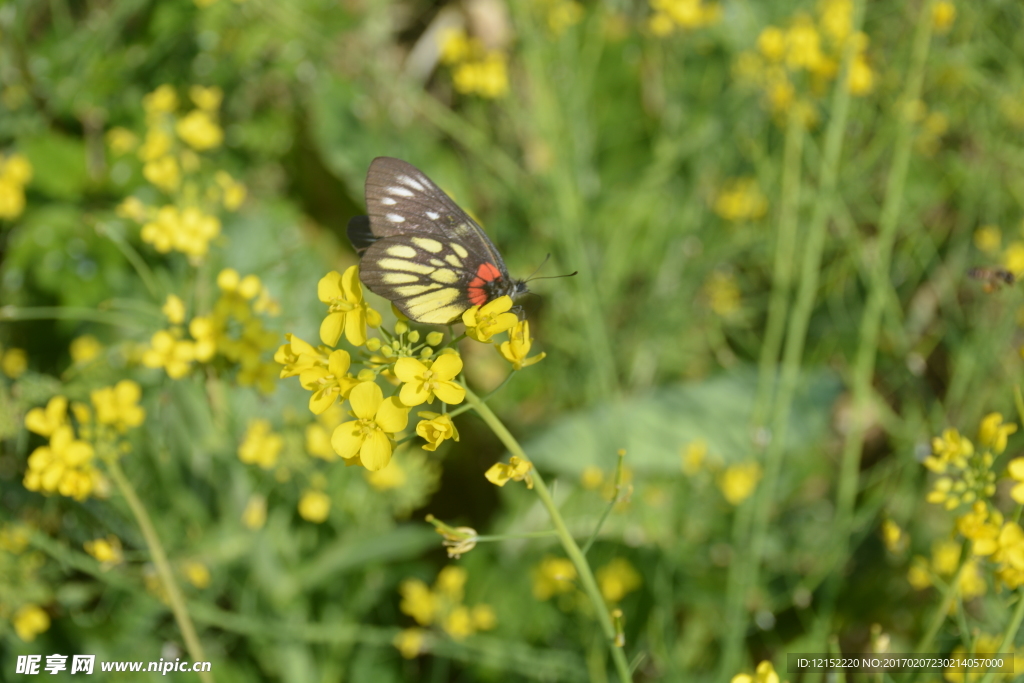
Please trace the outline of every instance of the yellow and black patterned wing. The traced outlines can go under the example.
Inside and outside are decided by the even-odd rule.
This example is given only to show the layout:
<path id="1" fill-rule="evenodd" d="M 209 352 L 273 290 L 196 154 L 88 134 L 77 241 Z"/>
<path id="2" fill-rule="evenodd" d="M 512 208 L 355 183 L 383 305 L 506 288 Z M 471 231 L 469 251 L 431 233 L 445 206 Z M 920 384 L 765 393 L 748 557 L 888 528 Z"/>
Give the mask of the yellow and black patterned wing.
<path id="1" fill-rule="evenodd" d="M 360 256 L 360 279 L 370 290 L 391 301 L 410 319 L 418 322 L 440 324 L 451 322 L 473 305 L 481 305 L 504 294 L 515 295 L 525 292 L 525 284 L 511 279 L 497 250 L 480 227 L 422 172 L 404 161 L 380 156 L 372 162 L 368 172 L 365 190 L 368 216 L 352 218 L 348 227 L 349 237 Z"/>

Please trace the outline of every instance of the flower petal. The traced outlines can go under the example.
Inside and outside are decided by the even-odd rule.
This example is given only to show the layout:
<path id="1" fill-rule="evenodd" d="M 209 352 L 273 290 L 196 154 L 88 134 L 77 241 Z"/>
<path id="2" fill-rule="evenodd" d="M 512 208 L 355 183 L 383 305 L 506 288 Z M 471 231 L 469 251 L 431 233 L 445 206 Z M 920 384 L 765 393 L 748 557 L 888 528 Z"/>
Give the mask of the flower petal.
<path id="1" fill-rule="evenodd" d="M 463 367 L 463 363 L 460 357 L 455 354 L 445 354 L 438 357 L 432 364 L 430 369 L 434 372 L 437 378 L 443 380 L 451 380 L 461 372 Z"/>
<path id="2" fill-rule="evenodd" d="M 367 435 L 363 442 L 360 452 L 360 460 L 366 469 L 372 471 L 376 471 L 382 469 L 388 465 L 391 459 L 392 451 L 391 443 L 386 434 L 378 430 L 374 430 Z"/>
<path id="3" fill-rule="evenodd" d="M 407 383 L 402 386 L 399 396 L 401 403 L 410 408 L 423 404 L 430 398 L 430 393 L 426 390 L 423 382 L 417 381 L 413 381 Z"/>
<path id="4" fill-rule="evenodd" d="M 321 302 L 328 303 L 342 296 L 341 279 L 341 275 L 336 271 L 332 271 L 319 280 L 318 285 L 318 297 Z"/>
<path id="5" fill-rule="evenodd" d="M 335 401 L 338 397 L 338 392 L 332 388 L 316 390 L 310 397 L 309 406 L 310 411 L 317 415 L 324 413 Z"/>
<path id="6" fill-rule="evenodd" d="M 362 290 L 359 278 L 358 266 L 353 265 L 349 267 L 341 278 L 341 284 L 344 294 L 344 298 L 348 301 L 354 303 L 362 300 Z"/>
<path id="7" fill-rule="evenodd" d="M 332 346 L 336 345 L 341 334 L 345 321 L 346 314 L 341 312 L 335 312 L 327 315 L 322 322 L 320 328 L 320 337 L 322 342 L 328 346 Z"/>
<path id="8" fill-rule="evenodd" d="M 332 352 L 329 358 L 329 372 L 337 378 L 344 377 L 350 368 L 351 361 L 350 356 L 346 350 L 337 350 Z"/>
<path id="9" fill-rule="evenodd" d="M 352 409 L 356 416 L 362 419 L 373 419 L 383 399 L 383 394 L 379 386 L 371 381 L 363 382 L 353 388 L 349 395 L 349 399 Z"/>
<path id="10" fill-rule="evenodd" d="M 366 329 L 366 320 L 361 307 L 357 307 L 346 314 L 345 323 L 345 334 L 348 341 L 355 346 L 361 346 L 366 343 L 367 338 Z"/>
<path id="11" fill-rule="evenodd" d="M 331 437 L 331 445 L 335 452 L 341 457 L 345 459 L 350 459 L 358 454 L 363 443 L 363 436 L 361 427 L 358 421 L 350 421 L 342 424 L 335 428 Z"/>
<path id="12" fill-rule="evenodd" d="M 423 375 L 428 369 L 426 365 L 419 360 L 409 357 L 402 357 L 397 360 L 394 369 L 394 374 L 403 382 L 412 382 Z"/>
<path id="13" fill-rule="evenodd" d="M 461 403 L 465 397 L 465 390 L 462 386 L 450 381 L 438 383 L 434 390 L 435 395 L 445 403 L 452 405 Z"/>
<path id="14" fill-rule="evenodd" d="M 377 410 L 375 418 L 376 423 L 386 432 L 393 433 L 401 431 L 406 428 L 408 421 L 409 408 L 395 397 L 390 397 L 382 402 Z"/>

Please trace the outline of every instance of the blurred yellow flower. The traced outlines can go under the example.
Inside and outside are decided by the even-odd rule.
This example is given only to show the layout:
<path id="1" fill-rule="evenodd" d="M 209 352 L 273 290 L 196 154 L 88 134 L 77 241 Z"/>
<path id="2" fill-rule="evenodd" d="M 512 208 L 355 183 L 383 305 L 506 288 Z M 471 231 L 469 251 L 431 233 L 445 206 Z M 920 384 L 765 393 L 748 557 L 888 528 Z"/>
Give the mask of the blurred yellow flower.
<path id="1" fill-rule="evenodd" d="M 970 559 L 965 564 L 960 575 L 959 585 L 961 598 L 968 600 L 983 595 L 987 592 L 987 585 L 985 579 L 978 562 L 974 559 Z"/>
<path id="2" fill-rule="evenodd" d="M 301 517 L 308 521 L 316 523 L 321 523 L 327 520 L 330 511 L 331 503 L 330 498 L 323 492 L 316 490 L 308 490 L 303 493 L 298 505 L 298 510 Z"/>
<path id="3" fill-rule="evenodd" d="M 115 427 L 119 432 L 124 433 L 127 429 L 141 425 L 145 419 L 146 414 L 144 409 L 138 405 L 142 394 L 140 385 L 132 380 L 122 380 L 112 387 L 105 387 L 91 392 L 91 399 L 95 412 L 97 422 Z"/>
<path id="4" fill-rule="evenodd" d="M 205 151 L 218 147 L 223 141 L 223 132 L 208 111 L 197 108 L 180 119 L 175 126 L 176 133 L 184 142 L 197 151 Z"/>
<path id="5" fill-rule="evenodd" d="M 730 272 L 713 271 L 704 286 L 704 291 L 707 297 L 710 308 L 720 317 L 727 318 L 737 313 L 740 309 L 741 293 L 734 276 Z"/>
<path id="6" fill-rule="evenodd" d="M 1014 241 L 1008 245 L 1003 255 L 1003 263 L 1004 267 L 1018 277 L 1024 274 L 1024 242 Z"/>
<path id="7" fill-rule="evenodd" d="M 681 455 L 683 472 L 689 476 L 693 476 L 699 472 L 703 464 L 708 452 L 708 446 L 706 441 L 702 439 L 698 439 L 689 443 L 682 451 Z"/>
<path id="8" fill-rule="evenodd" d="M 442 629 L 454 640 L 459 641 L 463 640 L 474 632 L 473 621 L 470 611 L 465 605 L 458 605 L 445 616 L 441 623 Z"/>
<path id="9" fill-rule="evenodd" d="M 84 335 L 74 338 L 69 346 L 69 353 L 74 364 L 82 364 L 87 363 L 98 357 L 102 351 L 103 347 L 96 337 L 89 335 Z"/>
<path id="10" fill-rule="evenodd" d="M 654 13 L 650 21 L 649 26 L 656 35 L 665 35 L 675 28 L 692 29 L 707 26 L 715 23 L 720 19 L 721 11 L 718 3 L 710 3 L 706 4 L 701 0 L 650 0 L 650 5 Z"/>
<path id="11" fill-rule="evenodd" d="M 823 31 L 837 47 L 841 47 L 852 32 L 852 24 L 853 4 L 851 0 L 827 0 L 820 5 L 820 24 Z"/>
<path id="12" fill-rule="evenodd" d="M 905 536 L 900 526 L 890 519 L 885 519 L 881 524 L 882 539 L 887 549 L 891 552 L 898 552 L 905 544 Z"/>
<path id="13" fill-rule="evenodd" d="M 427 442 L 421 448 L 428 451 L 435 451 L 442 442 L 448 439 L 459 441 L 459 434 L 449 414 L 440 414 L 428 411 L 417 412 L 418 417 L 423 418 L 416 424 L 416 433 Z"/>
<path id="14" fill-rule="evenodd" d="M 18 524 L 6 523 L 0 527 L 0 550 L 16 555 L 21 554 L 29 544 L 30 540 L 30 535 L 29 528 L 22 524 Z"/>
<path id="15" fill-rule="evenodd" d="M 739 178 L 728 181 L 716 197 L 713 208 L 716 214 L 728 221 L 755 220 L 764 216 L 768 208 L 768 201 L 754 178 Z"/>
<path id="16" fill-rule="evenodd" d="M 732 678 L 730 683 L 779 683 L 780 679 L 778 675 L 775 671 L 772 664 L 769 660 L 763 660 L 757 666 L 754 675 L 746 674 L 738 674 Z"/>
<path id="17" fill-rule="evenodd" d="M 106 142 L 112 153 L 116 156 L 122 156 L 135 150 L 138 145 L 138 138 L 136 134 L 128 129 L 123 127 L 114 127 L 107 132 L 106 137 Z"/>
<path id="18" fill-rule="evenodd" d="M 993 253 L 999 250 L 1001 243 L 1001 232 L 997 225 L 985 225 L 976 230 L 973 237 L 975 246 L 981 251 L 987 253 Z"/>
<path id="19" fill-rule="evenodd" d="M 433 622 L 438 606 L 437 600 L 426 584 L 418 579 L 405 579 L 400 586 L 401 597 L 400 608 L 402 612 L 414 618 L 420 625 L 427 626 Z"/>
<path id="20" fill-rule="evenodd" d="M 177 161 L 173 156 L 167 155 L 146 163 L 143 168 L 143 176 L 155 186 L 167 192 L 172 192 L 178 188 L 181 178 L 180 168 Z"/>
<path id="21" fill-rule="evenodd" d="M 507 56 L 500 52 L 491 52 L 478 61 L 469 61 L 458 64 L 453 71 L 453 81 L 456 91 L 465 94 L 476 94 L 482 97 L 495 99 L 502 97 L 507 94 L 509 87 L 507 68 Z"/>
<path id="22" fill-rule="evenodd" d="M 237 210 L 245 200 L 247 193 L 246 186 L 235 180 L 226 171 L 218 171 L 214 177 L 215 181 L 223 193 L 222 202 L 225 208 L 230 211 Z"/>
<path id="23" fill-rule="evenodd" d="M 940 474 L 945 472 L 950 465 L 959 468 L 965 468 L 967 464 L 967 459 L 974 454 L 974 446 L 970 440 L 961 436 L 956 428 L 948 428 L 943 432 L 942 436 L 933 438 L 932 445 L 932 454 L 923 461 L 924 466 L 932 471 Z"/>
<path id="24" fill-rule="evenodd" d="M 1003 416 L 999 413 L 994 412 L 985 416 L 980 423 L 978 437 L 979 444 L 990 449 L 994 455 L 1000 455 L 1005 451 L 1009 435 L 1017 432 L 1017 425 L 1013 423 L 1003 423 Z"/>
<path id="25" fill-rule="evenodd" d="M 116 536 L 110 535 L 108 537 L 87 541 L 83 545 L 86 552 L 102 564 L 104 569 L 115 566 L 123 562 L 123 556 L 122 547 L 119 539 Z"/>
<path id="26" fill-rule="evenodd" d="M 580 482 L 582 487 L 587 490 L 594 490 L 600 487 L 604 482 L 604 473 L 602 469 L 595 465 L 587 465 L 581 473 Z"/>
<path id="27" fill-rule="evenodd" d="M 283 438 L 272 431 L 270 423 L 263 419 L 254 419 L 249 421 L 246 433 L 238 449 L 238 457 L 243 463 L 259 465 L 263 469 L 272 469 L 277 461 L 284 444 Z"/>
<path id="28" fill-rule="evenodd" d="M 509 480 L 520 481 L 524 481 L 529 489 L 533 489 L 533 481 L 529 474 L 533 466 L 529 461 L 515 456 L 511 456 L 509 464 L 500 463 L 496 463 L 489 468 L 485 473 L 485 478 L 492 483 L 500 487 L 504 486 Z"/>
<path id="29" fill-rule="evenodd" d="M 167 297 L 164 305 L 161 310 L 171 324 L 180 324 L 184 322 L 185 318 L 185 305 L 181 298 L 176 295 L 172 294 Z"/>
<path id="30" fill-rule="evenodd" d="M 0 358 L 0 368 L 6 376 L 12 379 L 17 379 L 28 369 L 28 356 L 24 349 L 16 348 L 10 348 L 3 352 L 2 358 Z"/>
<path id="31" fill-rule="evenodd" d="M 143 97 L 143 107 L 148 115 L 173 112 L 178 107 L 178 99 L 173 87 L 167 84 L 165 84 Z"/>
<path id="32" fill-rule="evenodd" d="M 215 216 L 203 213 L 198 207 L 188 207 L 181 211 L 175 206 L 165 205 L 157 211 L 154 219 L 144 224 L 141 233 L 142 240 L 153 245 L 158 252 L 165 253 L 174 250 L 184 253 L 195 259 L 199 259 L 207 254 L 210 241 L 220 234 L 221 225 L 219 219 Z"/>
<path id="33" fill-rule="evenodd" d="M 931 576 L 928 570 L 927 560 L 923 557 L 919 556 L 915 556 L 912 560 L 907 576 L 908 583 L 916 590 L 922 590 L 931 586 L 932 582 Z"/>
<path id="34" fill-rule="evenodd" d="M 961 543 L 953 540 L 941 540 L 934 543 L 932 547 L 932 556 L 931 561 L 932 569 L 940 576 L 951 576 L 956 572 L 959 566 L 961 551 Z"/>
<path id="35" fill-rule="evenodd" d="M 867 61 L 863 53 L 858 53 L 853 59 L 850 65 L 848 80 L 848 86 L 850 93 L 856 96 L 862 96 L 870 93 L 874 86 L 874 73 Z"/>
<path id="36" fill-rule="evenodd" d="M 184 574 L 187 580 L 194 586 L 199 589 L 203 589 L 209 586 L 211 579 L 211 575 L 209 570 L 204 563 L 194 560 L 190 560 L 185 562 L 182 568 Z"/>
<path id="37" fill-rule="evenodd" d="M 617 557 L 607 564 L 597 569 L 595 576 L 604 599 L 610 603 L 616 603 L 622 600 L 625 595 L 638 589 L 643 584 L 640 575 L 625 558 Z"/>
<path id="38" fill-rule="evenodd" d="M 32 642 L 37 635 L 48 630 L 50 626 L 50 619 L 47 613 L 40 607 L 34 604 L 29 604 L 23 606 L 16 611 L 11 620 L 16 633 L 20 639 L 26 642 Z"/>
<path id="39" fill-rule="evenodd" d="M 151 338 L 150 347 L 144 351 L 142 358 L 143 365 L 152 368 L 164 368 L 168 376 L 174 379 L 179 379 L 188 373 L 195 358 L 195 350 L 194 343 L 190 341 L 177 339 L 172 333 L 166 330 L 162 330 L 155 333 Z"/>
<path id="40" fill-rule="evenodd" d="M 355 419 L 339 425 L 332 434 L 332 445 L 337 453 L 346 460 L 352 460 L 372 471 L 380 470 L 390 462 L 393 448 L 392 435 L 407 428 L 409 409 L 401 403 L 397 397 L 384 398 L 380 387 L 372 382 L 362 382 L 350 391 L 349 400 Z"/>
<path id="41" fill-rule="evenodd" d="M 6 158 L 0 154 L 0 219 L 14 219 L 21 215 L 24 210 L 26 201 L 24 192 L 24 188 L 32 178 L 33 167 L 25 156 L 18 154 L 14 154 Z"/>
<path id="42" fill-rule="evenodd" d="M 941 0 L 932 5 L 932 24 L 936 33 L 945 33 L 950 29 L 955 20 L 957 12 L 955 5 L 947 0 Z"/>
<path id="43" fill-rule="evenodd" d="M 255 494 L 250 497 L 242 514 L 242 521 L 245 526 L 252 530 L 257 530 L 263 527 L 266 523 L 267 511 L 267 502 L 265 497 L 261 495 Z"/>
<path id="44" fill-rule="evenodd" d="M 379 491 L 385 491 L 402 487 L 408 481 L 408 476 L 397 460 L 393 458 L 388 465 L 381 469 L 376 471 L 366 471 L 366 478 L 373 488 Z"/>
<path id="45" fill-rule="evenodd" d="M 760 54 L 766 59 L 771 62 L 780 62 L 785 57 L 786 51 L 786 33 L 777 27 L 771 26 L 767 26 L 760 33 L 757 40 L 757 48 Z"/>
<path id="46" fill-rule="evenodd" d="M 553 0 L 548 3 L 547 18 L 548 26 L 552 33 L 557 36 L 562 34 L 565 30 L 579 23 L 582 19 L 584 15 L 584 9 L 582 5 L 574 0 Z"/>
<path id="47" fill-rule="evenodd" d="M 45 409 L 37 407 L 29 410 L 25 417 L 24 423 L 26 428 L 35 433 L 48 438 L 60 427 L 66 424 L 68 402 L 66 397 L 58 395 L 50 399 Z"/>
<path id="48" fill-rule="evenodd" d="M 152 162 L 167 156 L 171 150 L 173 143 L 172 137 L 166 132 L 158 128 L 150 128 L 147 132 L 143 143 L 138 150 L 138 158 L 144 162 Z"/>
<path id="49" fill-rule="evenodd" d="M 718 487 L 728 502 L 733 505 L 738 505 L 751 496 L 762 476 L 762 468 L 758 462 L 749 462 L 728 466 L 718 479 Z"/>
<path id="50" fill-rule="evenodd" d="M 551 556 L 547 556 L 532 570 L 532 594 L 538 600 L 545 601 L 556 595 L 567 593 L 574 590 L 577 572 L 575 567 L 570 559 Z"/>
<path id="51" fill-rule="evenodd" d="M 194 104 L 199 108 L 206 111 L 213 111 L 219 109 L 223 96 L 223 91 L 217 86 L 205 87 L 198 85 L 193 85 L 189 91 L 189 95 Z"/>
<path id="52" fill-rule="evenodd" d="M 394 638 L 393 643 L 403 657 L 407 659 L 412 659 L 416 657 L 424 651 L 425 638 L 423 629 L 417 628 L 408 628 L 400 631 Z"/>

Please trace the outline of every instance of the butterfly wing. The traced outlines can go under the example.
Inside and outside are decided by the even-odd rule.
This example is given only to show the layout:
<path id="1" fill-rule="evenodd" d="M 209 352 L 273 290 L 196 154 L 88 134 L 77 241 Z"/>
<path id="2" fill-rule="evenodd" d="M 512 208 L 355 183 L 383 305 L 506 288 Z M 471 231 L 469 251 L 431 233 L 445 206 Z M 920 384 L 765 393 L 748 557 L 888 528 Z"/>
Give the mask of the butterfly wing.
<path id="1" fill-rule="evenodd" d="M 367 220 L 359 216 L 350 222 L 348 232 L 353 245 L 361 256 L 360 279 L 370 290 L 391 301 L 409 318 L 418 322 L 442 324 L 452 321 L 473 305 L 485 303 L 490 299 L 488 292 L 500 290 L 502 282 L 511 283 L 502 259 L 485 233 L 453 200 L 420 171 L 406 161 L 380 156 L 371 163 L 366 182 Z"/>

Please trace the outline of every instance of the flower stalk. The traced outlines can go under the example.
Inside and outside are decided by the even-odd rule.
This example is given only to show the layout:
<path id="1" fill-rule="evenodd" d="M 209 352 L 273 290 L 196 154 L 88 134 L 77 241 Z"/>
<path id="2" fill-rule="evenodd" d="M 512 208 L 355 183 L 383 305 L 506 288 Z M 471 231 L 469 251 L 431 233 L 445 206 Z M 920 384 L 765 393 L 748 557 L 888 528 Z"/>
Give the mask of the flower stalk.
<path id="1" fill-rule="evenodd" d="M 560 541 L 567 555 L 577 570 L 580 584 L 593 605 L 599 623 L 621 683 L 628 683 L 632 680 L 629 667 L 622 648 L 618 643 L 618 635 L 610 614 L 604 602 L 593 573 L 583 553 L 567 527 L 543 479 L 535 469 L 531 473 L 534 488 L 542 504 L 548 513 Z M 501 441 L 511 454 L 524 460 L 528 459 L 522 447 L 495 413 L 475 393 L 466 388 L 466 400 Z"/>

